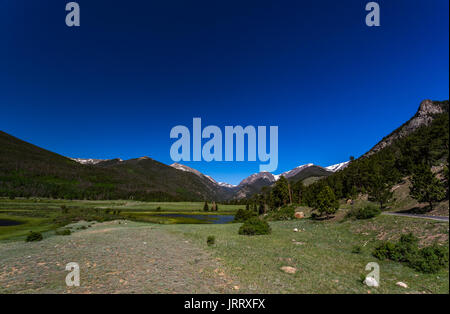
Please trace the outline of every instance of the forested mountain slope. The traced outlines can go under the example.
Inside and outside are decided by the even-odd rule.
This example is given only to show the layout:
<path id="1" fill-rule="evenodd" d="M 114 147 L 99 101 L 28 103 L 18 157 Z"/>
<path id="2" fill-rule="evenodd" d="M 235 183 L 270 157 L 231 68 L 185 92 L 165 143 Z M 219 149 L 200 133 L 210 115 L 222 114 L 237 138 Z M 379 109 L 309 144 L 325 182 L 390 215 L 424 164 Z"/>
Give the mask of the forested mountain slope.
<path id="1" fill-rule="evenodd" d="M 198 177 L 194 174 L 178 170 L 149 158 L 141 158 L 124 161 L 114 160 L 100 163 L 95 165 L 81 164 L 70 159 L 26 142 L 0 131 L 0 196 L 32 196 L 77 199 L 112 199 L 167 200 L 202 200 L 206 198 L 216 198 L 216 193 Z"/>

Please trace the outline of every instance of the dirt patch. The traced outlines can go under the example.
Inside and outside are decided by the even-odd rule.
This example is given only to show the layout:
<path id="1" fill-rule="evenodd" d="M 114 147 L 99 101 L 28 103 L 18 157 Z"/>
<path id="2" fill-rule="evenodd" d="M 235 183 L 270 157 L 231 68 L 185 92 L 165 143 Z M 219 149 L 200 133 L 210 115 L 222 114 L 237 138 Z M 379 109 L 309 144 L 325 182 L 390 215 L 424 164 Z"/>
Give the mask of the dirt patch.
<path id="1" fill-rule="evenodd" d="M 86 230 L 74 233 L 70 236 L 55 236 L 36 243 L 15 242 L 9 243 L 0 243 L 0 293 L 232 293 L 239 284 L 235 279 L 225 273 L 223 266 L 206 252 L 197 247 L 185 242 L 183 238 L 165 231 L 159 227 L 147 226 L 131 223 L 111 228 L 106 225 L 96 225 L 93 230 Z M 80 264 L 81 287 L 66 287 L 65 278 L 68 273 L 65 269 L 65 265 L 71 261 Z"/>
<path id="2" fill-rule="evenodd" d="M 362 222 L 358 225 L 350 227 L 351 231 L 358 234 L 367 235 L 373 235 L 378 241 L 397 241 L 402 234 L 412 233 L 419 238 L 419 246 L 426 246 L 434 243 L 443 244 L 447 244 L 449 239 L 448 232 L 448 223 L 439 223 L 432 221 L 417 221 L 416 218 L 400 218 L 394 222 L 394 225 L 385 223 L 381 221 L 377 220 Z"/>

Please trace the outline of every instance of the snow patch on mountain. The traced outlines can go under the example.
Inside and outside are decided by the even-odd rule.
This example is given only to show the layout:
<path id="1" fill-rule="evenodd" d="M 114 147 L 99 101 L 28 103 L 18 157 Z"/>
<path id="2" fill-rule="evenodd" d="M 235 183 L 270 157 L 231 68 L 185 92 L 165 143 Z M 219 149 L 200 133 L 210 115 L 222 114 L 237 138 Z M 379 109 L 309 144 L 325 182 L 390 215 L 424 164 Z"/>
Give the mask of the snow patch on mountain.
<path id="1" fill-rule="evenodd" d="M 223 187 L 229 188 L 233 188 L 237 186 L 235 185 L 223 182 L 217 182 L 217 184 Z"/>
<path id="2" fill-rule="evenodd" d="M 244 185 L 248 185 L 253 183 L 258 180 L 265 180 L 271 182 L 275 182 L 276 180 L 274 175 L 268 172 L 260 172 L 251 175 L 240 182 L 239 186 Z"/>
<path id="3" fill-rule="evenodd" d="M 350 161 L 346 161 L 348 162 L 344 162 L 333 165 L 324 168 L 330 171 L 335 172 L 339 171 L 345 168 L 349 165 Z"/>
<path id="4" fill-rule="evenodd" d="M 176 169 L 188 172 L 190 172 L 200 177 L 202 177 L 206 178 L 212 182 L 213 184 L 220 185 L 219 183 L 215 181 L 212 177 L 204 174 L 197 170 L 181 164 L 177 163 L 174 163 L 170 165 L 170 166 Z"/>
<path id="5" fill-rule="evenodd" d="M 309 167 L 314 166 L 314 164 L 310 163 L 309 164 L 301 165 L 293 169 L 282 173 L 278 175 L 275 175 L 276 180 L 277 180 L 282 176 L 284 176 L 286 179 L 294 176 L 305 169 Z"/>
<path id="6" fill-rule="evenodd" d="M 70 159 L 75 161 L 81 164 L 88 165 L 95 165 L 101 162 L 105 162 L 106 161 L 113 160 L 111 159 L 92 159 L 74 158 L 70 158 L 69 156 Z M 122 159 L 118 159 L 119 161 L 123 161 Z"/>

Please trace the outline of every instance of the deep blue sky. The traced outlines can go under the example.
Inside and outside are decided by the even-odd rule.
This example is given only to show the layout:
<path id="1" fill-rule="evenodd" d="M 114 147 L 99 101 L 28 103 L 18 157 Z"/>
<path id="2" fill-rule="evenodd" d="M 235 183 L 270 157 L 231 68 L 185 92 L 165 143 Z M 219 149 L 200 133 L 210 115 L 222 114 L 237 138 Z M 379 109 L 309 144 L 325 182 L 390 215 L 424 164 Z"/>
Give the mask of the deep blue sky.
<path id="1" fill-rule="evenodd" d="M 65 0 L 0 0 L 0 129 L 17 137 L 66 156 L 86 158 L 132 158 L 146 155 L 170 165 L 170 129 L 177 124 L 191 125 L 193 117 L 201 117 L 204 125 L 279 125 L 279 173 L 308 162 L 324 166 L 348 160 L 350 155 L 360 156 L 379 140 L 412 116 L 425 98 L 440 100 L 449 98 L 449 4 L 447 0 L 400 0 L 378 1 L 381 8 L 381 27 L 371 29 L 365 25 L 365 0 L 328 1 L 223 1 L 79 0 L 81 11 L 81 28 L 68 28 L 65 24 Z M 259 162 L 225 163 L 190 162 L 186 164 L 220 180 L 236 184 L 245 176 L 258 171 Z"/>

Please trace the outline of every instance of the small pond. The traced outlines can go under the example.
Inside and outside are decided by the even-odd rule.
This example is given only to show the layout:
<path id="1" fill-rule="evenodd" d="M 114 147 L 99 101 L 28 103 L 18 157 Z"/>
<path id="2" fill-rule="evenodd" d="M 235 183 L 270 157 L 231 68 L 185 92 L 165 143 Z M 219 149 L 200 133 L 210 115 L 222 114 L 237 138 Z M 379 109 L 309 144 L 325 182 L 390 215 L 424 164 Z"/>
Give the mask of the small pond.
<path id="1" fill-rule="evenodd" d="M 13 226 L 22 224 L 22 222 L 11 220 L 4 219 L 0 219 L 0 227 Z"/>
<path id="2" fill-rule="evenodd" d="M 224 224 L 232 222 L 234 219 L 234 215 L 213 215 L 193 214 L 154 214 L 154 216 L 164 217 L 171 218 L 182 218 L 193 219 L 198 221 L 198 223 L 220 224 Z"/>

